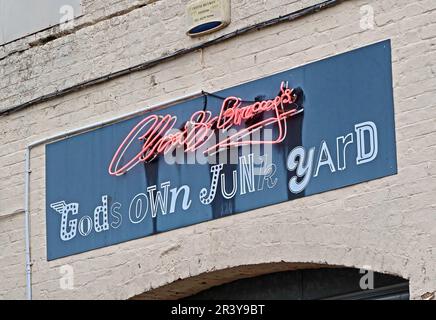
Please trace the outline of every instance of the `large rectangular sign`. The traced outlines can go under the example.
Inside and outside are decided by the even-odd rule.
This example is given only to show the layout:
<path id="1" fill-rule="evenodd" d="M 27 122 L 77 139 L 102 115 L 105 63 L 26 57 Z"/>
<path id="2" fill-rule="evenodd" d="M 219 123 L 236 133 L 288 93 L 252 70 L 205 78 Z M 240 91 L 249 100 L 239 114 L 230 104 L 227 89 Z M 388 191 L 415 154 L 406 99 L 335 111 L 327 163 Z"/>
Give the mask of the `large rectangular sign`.
<path id="1" fill-rule="evenodd" d="M 397 173 L 390 41 L 379 43 L 179 104 L 165 109 L 152 112 L 60 141 L 46 145 L 46 199 L 47 259 L 51 260 L 263 207 L 391 175 Z"/>

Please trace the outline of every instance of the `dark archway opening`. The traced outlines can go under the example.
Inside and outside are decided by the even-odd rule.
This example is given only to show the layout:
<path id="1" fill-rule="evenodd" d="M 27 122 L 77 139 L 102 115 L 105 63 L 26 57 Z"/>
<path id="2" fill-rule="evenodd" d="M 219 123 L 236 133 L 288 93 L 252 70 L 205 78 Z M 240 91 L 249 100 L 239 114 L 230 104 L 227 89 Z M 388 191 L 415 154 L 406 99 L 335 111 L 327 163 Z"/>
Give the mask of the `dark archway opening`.
<path id="1" fill-rule="evenodd" d="M 306 269 L 280 272 L 242 279 L 212 287 L 186 298 L 194 300 L 216 299 L 235 300 L 268 300 L 272 299 L 285 300 L 311 300 L 328 299 L 351 300 L 409 300 L 409 285 L 408 281 L 398 277 L 377 273 L 369 273 L 363 270 L 348 268 L 324 268 L 322 269 Z"/>

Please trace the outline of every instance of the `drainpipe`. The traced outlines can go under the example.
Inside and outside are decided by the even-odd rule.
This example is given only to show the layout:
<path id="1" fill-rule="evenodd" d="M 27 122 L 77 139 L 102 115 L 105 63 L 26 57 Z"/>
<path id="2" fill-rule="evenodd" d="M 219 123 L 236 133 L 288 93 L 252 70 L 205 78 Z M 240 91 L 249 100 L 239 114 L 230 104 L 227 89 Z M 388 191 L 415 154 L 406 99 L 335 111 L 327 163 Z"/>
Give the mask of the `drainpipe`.
<path id="1" fill-rule="evenodd" d="M 36 141 L 26 147 L 25 156 L 25 187 L 24 202 L 25 224 L 25 239 L 26 281 L 26 298 L 31 301 L 32 297 L 32 286 L 31 282 L 32 270 L 30 239 L 30 209 L 29 205 L 30 197 L 30 176 L 31 172 L 30 163 L 31 149 L 40 145 L 49 143 L 83 133 L 92 130 L 103 127 L 144 114 L 153 111 L 159 110 L 170 106 L 179 103 L 203 96 L 207 94 L 203 91 L 199 91 L 178 98 L 160 103 L 149 107 L 145 110 L 136 111 L 104 121 L 99 122 L 65 132 Z"/>
<path id="2" fill-rule="evenodd" d="M 31 175 L 30 166 L 30 147 L 27 147 L 25 153 L 25 193 L 24 198 L 25 196 L 24 202 L 25 201 L 24 205 L 25 217 L 25 249 L 26 271 L 26 296 L 28 300 L 32 300 L 31 274 L 31 262 L 30 239 L 30 221 L 29 202 L 30 194 L 29 196 L 30 188 L 30 173 Z"/>

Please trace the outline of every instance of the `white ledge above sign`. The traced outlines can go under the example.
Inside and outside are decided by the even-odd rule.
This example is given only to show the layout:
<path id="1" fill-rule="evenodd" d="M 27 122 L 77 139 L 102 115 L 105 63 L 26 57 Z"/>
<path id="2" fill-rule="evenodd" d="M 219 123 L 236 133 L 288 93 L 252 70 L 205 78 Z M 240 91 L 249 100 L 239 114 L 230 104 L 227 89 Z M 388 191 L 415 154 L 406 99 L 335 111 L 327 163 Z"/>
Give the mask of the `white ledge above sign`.
<path id="1" fill-rule="evenodd" d="M 199 36 L 216 31 L 225 27 L 231 22 L 231 5 L 230 0 L 193 0 L 187 6 L 187 21 L 188 29 L 187 34 L 192 37 Z"/>

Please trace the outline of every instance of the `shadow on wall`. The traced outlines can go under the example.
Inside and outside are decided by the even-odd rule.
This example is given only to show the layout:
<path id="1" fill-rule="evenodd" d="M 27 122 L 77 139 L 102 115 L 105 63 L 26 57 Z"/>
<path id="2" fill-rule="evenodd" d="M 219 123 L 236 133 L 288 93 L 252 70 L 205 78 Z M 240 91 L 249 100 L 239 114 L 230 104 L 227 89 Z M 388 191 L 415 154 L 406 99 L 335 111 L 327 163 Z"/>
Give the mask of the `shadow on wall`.
<path id="1" fill-rule="evenodd" d="M 351 268 L 311 264 L 277 263 L 236 267 L 208 273 L 175 282 L 131 298 L 134 299 L 155 299 L 226 300 L 267 300 L 271 299 L 278 300 L 315 300 L 324 299 L 357 300 L 365 299 L 376 300 L 409 300 L 409 282 L 399 277 Z"/>

